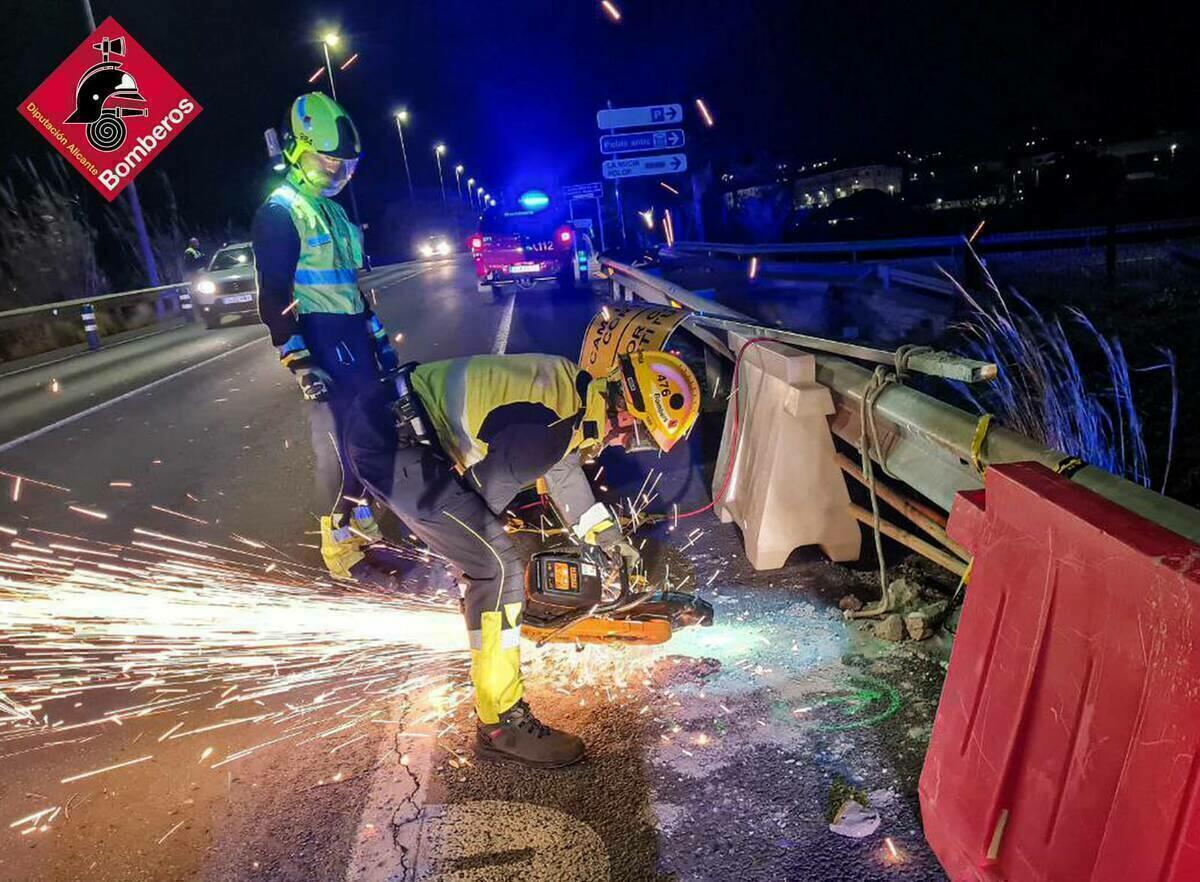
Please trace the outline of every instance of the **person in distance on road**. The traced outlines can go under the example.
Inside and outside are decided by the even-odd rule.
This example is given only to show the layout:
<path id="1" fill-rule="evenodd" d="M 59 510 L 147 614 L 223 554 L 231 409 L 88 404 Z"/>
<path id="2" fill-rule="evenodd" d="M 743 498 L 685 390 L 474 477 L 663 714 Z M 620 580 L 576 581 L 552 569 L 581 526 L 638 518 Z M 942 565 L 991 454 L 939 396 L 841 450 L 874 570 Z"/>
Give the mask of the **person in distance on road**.
<path id="1" fill-rule="evenodd" d="M 516 493 L 541 478 L 563 522 L 582 543 L 598 546 L 613 560 L 624 559 L 636 567 L 640 554 L 624 537 L 616 516 L 595 498 L 581 466 L 579 453 L 594 453 L 611 444 L 630 450 L 643 444 L 666 451 L 688 434 L 699 413 L 700 393 L 695 376 L 681 360 L 663 351 L 643 351 L 621 357 L 611 375 L 597 380 L 564 357 L 545 355 L 486 355 L 404 366 L 396 373 L 394 388 L 367 391 L 353 408 L 346 434 L 347 458 L 372 495 L 385 504 L 436 554 L 445 558 L 463 574 L 463 608 L 470 638 L 472 678 L 478 722 L 476 745 L 477 755 L 540 767 L 567 766 L 583 758 L 582 740 L 541 724 L 524 701 L 519 649 L 525 562 L 500 518 Z"/>
<path id="2" fill-rule="evenodd" d="M 258 210 L 251 227 L 259 287 L 259 314 L 279 352 L 281 365 L 293 374 L 306 401 L 310 402 L 312 440 L 323 484 L 338 487 L 331 513 L 320 518 L 321 555 L 334 578 L 389 582 L 367 559 L 363 549 L 381 538 L 361 484 L 345 461 L 342 437 L 347 409 L 364 389 L 380 387 L 380 379 L 399 364 L 384 327 L 367 304 L 357 284 L 357 272 L 363 262 L 362 233 L 333 198 L 350 182 L 361 154 L 360 136 L 345 109 L 321 92 L 302 95 L 293 102 L 283 124 L 283 157 L 288 167 L 285 177 Z"/>
<path id="3" fill-rule="evenodd" d="M 185 274 L 185 278 L 190 278 L 200 271 L 204 269 L 205 256 L 201 250 L 198 238 L 193 237 L 188 240 L 183 256 Z"/>

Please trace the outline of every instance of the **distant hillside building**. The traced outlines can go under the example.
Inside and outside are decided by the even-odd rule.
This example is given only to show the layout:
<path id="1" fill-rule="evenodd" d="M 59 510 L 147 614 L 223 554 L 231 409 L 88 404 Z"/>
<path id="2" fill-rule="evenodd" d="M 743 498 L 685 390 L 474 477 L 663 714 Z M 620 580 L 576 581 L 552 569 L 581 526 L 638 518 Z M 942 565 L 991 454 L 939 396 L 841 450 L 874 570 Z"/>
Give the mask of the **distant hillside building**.
<path id="1" fill-rule="evenodd" d="M 797 178 L 793 183 L 793 197 L 796 208 L 815 208 L 827 205 L 833 201 L 863 190 L 876 190 L 892 195 L 899 195 L 902 189 L 903 171 L 899 166 L 880 164 L 865 165 L 841 168 Z"/>

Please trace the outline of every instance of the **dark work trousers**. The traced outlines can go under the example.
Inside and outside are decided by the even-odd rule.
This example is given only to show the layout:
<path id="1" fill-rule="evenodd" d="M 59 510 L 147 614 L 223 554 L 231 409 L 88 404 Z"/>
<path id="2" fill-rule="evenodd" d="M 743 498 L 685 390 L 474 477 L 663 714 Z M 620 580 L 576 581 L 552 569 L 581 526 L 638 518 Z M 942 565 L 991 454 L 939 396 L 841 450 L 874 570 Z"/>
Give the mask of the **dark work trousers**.
<path id="1" fill-rule="evenodd" d="M 345 398 L 334 398 L 328 401 L 310 402 L 309 415 L 312 446 L 316 460 L 316 472 L 321 498 L 331 500 L 330 515 L 343 515 L 343 520 L 348 519 L 351 511 L 365 495 L 365 488 L 346 457 L 344 441 L 344 430 L 346 414 L 353 401 Z"/>
<path id="2" fill-rule="evenodd" d="M 320 491 L 332 501 L 331 514 L 340 514 L 346 519 L 365 493 L 364 487 L 346 458 L 344 440 L 347 415 L 353 407 L 357 396 L 374 390 L 381 385 L 374 341 L 368 330 L 366 314 L 351 315 L 311 313 L 300 316 L 300 327 L 314 364 L 326 372 L 331 379 L 329 401 L 311 403 L 310 426 Z"/>
<path id="3" fill-rule="evenodd" d="M 523 602 L 524 560 L 500 519 L 490 511 L 480 495 L 469 487 L 437 448 L 412 442 L 397 441 L 395 428 L 385 406 L 361 402 L 349 416 L 346 443 L 347 456 L 356 474 L 373 496 L 388 506 L 423 543 L 461 572 L 465 585 L 464 603 L 467 625 L 474 646 L 483 613 L 499 611 L 504 604 Z"/>

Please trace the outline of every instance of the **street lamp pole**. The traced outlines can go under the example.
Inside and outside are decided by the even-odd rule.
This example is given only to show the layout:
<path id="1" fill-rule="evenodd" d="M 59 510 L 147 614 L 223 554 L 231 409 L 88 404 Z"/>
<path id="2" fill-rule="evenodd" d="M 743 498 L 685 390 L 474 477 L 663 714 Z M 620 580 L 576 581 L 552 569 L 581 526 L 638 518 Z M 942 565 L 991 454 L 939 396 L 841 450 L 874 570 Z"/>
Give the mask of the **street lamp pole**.
<path id="1" fill-rule="evenodd" d="M 460 164 L 455 166 L 456 184 L 456 188 L 458 193 L 458 197 L 461 203 L 462 196 L 461 181 L 461 176 L 464 170 L 464 166 Z"/>
<path id="2" fill-rule="evenodd" d="M 401 110 L 395 114 L 395 118 L 399 137 L 402 155 L 410 197 L 410 203 L 415 205 L 415 197 L 403 134 L 403 123 L 407 121 L 408 115 L 407 110 Z"/>
<path id="3" fill-rule="evenodd" d="M 333 34 L 328 34 L 321 39 L 328 79 L 331 91 L 332 98 L 337 102 L 337 96 L 336 89 L 329 51 L 329 45 L 332 40 L 336 45 L 337 37 Z"/>
<path id="4" fill-rule="evenodd" d="M 446 152 L 446 148 L 444 144 L 439 143 L 434 150 L 439 176 L 439 181 L 444 208 L 448 208 L 446 197 L 443 172 L 441 160 L 442 155 Z"/>
<path id="5" fill-rule="evenodd" d="M 325 64 L 331 92 L 331 96 L 335 102 L 338 100 L 329 50 L 330 45 L 337 45 L 340 39 L 337 33 L 330 32 L 322 36 L 320 41 L 322 46 Z M 352 179 L 347 186 L 351 204 L 351 215 L 355 225 L 360 225 L 359 211 Z"/>
<path id="6" fill-rule="evenodd" d="M 142 212 L 136 184 L 132 181 L 126 185 L 126 192 L 130 207 L 130 211 L 148 279 L 151 286 L 156 287 L 161 284 L 149 237 Z M 90 34 L 96 30 L 96 24 L 90 0 L 83 0 L 82 4 Z M 156 302 L 156 310 L 160 317 L 165 309 L 161 294 Z"/>
<path id="7" fill-rule="evenodd" d="M 473 191 L 475 183 L 475 179 L 473 177 L 467 179 L 467 191 L 468 201 L 471 208 L 475 208 L 475 202 L 473 194 Z"/>

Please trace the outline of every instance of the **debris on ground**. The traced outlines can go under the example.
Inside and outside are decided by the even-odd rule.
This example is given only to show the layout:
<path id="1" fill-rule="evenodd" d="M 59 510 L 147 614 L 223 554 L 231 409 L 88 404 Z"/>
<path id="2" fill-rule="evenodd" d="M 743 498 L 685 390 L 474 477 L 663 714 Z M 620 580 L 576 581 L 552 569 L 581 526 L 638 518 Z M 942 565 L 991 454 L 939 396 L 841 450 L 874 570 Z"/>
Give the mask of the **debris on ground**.
<path id="1" fill-rule="evenodd" d="M 847 594 L 839 600 L 838 607 L 843 611 L 856 612 L 861 610 L 864 606 L 863 601 L 855 595 L 851 594 Z"/>
<path id="2" fill-rule="evenodd" d="M 927 639 L 933 635 L 944 619 L 949 606 L 949 602 L 943 600 L 923 606 L 916 610 L 906 614 L 904 618 L 904 625 L 910 639 L 918 641 Z"/>
<path id="3" fill-rule="evenodd" d="M 873 633 L 879 639 L 891 642 L 901 642 L 905 637 L 905 621 L 898 613 L 892 613 L 875 623 L 873 627 Z"/>
<path id="4" fill-rule="evenodd" d="M 865 838 L 877 830 L 881 822 L 878 812 L 865 807 L 854 800 L 848 800 L 842 805 L 829 828 L 832 832 L 842 836 L 858 839 Z"/>

